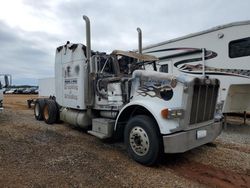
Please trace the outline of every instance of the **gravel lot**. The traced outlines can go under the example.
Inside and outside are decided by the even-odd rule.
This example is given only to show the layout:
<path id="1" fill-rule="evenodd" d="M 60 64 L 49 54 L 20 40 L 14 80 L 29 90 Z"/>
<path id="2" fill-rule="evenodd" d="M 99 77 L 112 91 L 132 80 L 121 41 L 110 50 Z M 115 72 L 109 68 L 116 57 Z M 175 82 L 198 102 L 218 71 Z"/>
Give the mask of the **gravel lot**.
<path id="1" fill-rule="evenodd" d="M 182 154 L 165 155 L 160 164 L 153 167 L 146 167 L 136 163 L 128 157 L 122 143 L 104 142 L 92 136 L 87 134 L 82 130 L 77 129 L 65 124 L 46 125 L 44 122 L 34 120 L 33 111 L 27 108 L 26 99 L 37 96 L 25 95 L 6 95 L 4 101 L 6 107 L 4 112 L 0 116 L 0 187 L 221 187 L 225 188 L 236 187 L 250 187 L 250 122 L 248 118 L 247 125 L 240 125 L 244 120 L 237 118 L 231 118 L 230 123 L 220 136 L 211 144 L 206 145 Z"/>

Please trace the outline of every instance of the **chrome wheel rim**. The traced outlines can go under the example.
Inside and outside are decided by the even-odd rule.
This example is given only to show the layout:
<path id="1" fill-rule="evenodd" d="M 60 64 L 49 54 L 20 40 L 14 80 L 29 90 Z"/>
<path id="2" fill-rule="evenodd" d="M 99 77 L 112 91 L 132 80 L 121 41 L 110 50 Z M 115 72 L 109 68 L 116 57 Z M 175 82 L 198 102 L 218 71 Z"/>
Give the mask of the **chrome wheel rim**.
<path id="1" fill-rule="evenodd" d="M 130 144 L 130 145 L 132 149 L 137 155 L 142 156 L 146 155 L 148 153 L 150 144 L 149 141 L 148 135 L 147 134 L 143 128 L 136 126 L 130 132 L 129 138 Z"/>

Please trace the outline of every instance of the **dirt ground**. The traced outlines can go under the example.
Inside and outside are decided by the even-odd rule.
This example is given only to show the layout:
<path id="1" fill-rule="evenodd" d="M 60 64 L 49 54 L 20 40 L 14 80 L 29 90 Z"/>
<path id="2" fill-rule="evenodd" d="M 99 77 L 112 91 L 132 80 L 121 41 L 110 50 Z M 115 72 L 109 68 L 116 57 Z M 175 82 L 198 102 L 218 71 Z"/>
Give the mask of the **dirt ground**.
<path id="1" fill-rule="evenodd" d="M 0 187 L 113 187 L 220 187 L 224 188 L 237 187 L 250 187 L 250 122 L 248 118 L 247 125 L 240 125 L 244 120 L 237 118 L 232 118 L 231 122 L 223 132 L 214 142 L 182 154 L 165 155 L 159 165 L 152 167 L 146 167 L 139 164 L 130 159 L 127 154 L 122 143 L 104 142 L 88 134 L 82 130 L 77 129 L 65 124 L 48 125 L 41 121 L 36 121 L 33 114 L 33 110 L 27 108 L 26 99 L 37 97 L 30 95 L 6 95 L 4 99 L 5 110 L 0 116 Z"/>

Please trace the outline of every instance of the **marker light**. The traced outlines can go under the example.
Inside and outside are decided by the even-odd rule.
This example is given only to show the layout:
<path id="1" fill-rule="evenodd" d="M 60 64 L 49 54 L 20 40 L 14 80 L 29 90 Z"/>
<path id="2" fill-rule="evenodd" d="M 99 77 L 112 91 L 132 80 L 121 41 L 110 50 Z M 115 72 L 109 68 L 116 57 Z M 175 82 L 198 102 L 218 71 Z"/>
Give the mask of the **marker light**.
<path id="1" fill-rule="evenodd" d="M 162 117 L 164 118 L 168 118 L 169 111 L 167 110 L 169 109 L 163 109 L 161 112 Z"/>

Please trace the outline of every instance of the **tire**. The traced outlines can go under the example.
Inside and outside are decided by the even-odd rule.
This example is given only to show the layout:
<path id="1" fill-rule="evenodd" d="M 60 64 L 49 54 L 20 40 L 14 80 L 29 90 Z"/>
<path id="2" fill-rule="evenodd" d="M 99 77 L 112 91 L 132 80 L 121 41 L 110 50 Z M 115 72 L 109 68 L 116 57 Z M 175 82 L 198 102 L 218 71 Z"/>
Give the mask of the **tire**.
<path id="1" fill-rule="evenodd" d="M 124 134 L 124 138 L 125 144 L 127 148 L 127 151 L 131 158 L 141 164 L 149 166 L 153 165 L 158 162 L 159 159 L 163 152 L 161 151 L 163 150 L 162 143 L 162 139 L 156 123 L 153 119 L 148 116 L 144 115 L 138 115 L 129 120 L 125 128 Z"/>
<path id="2" fill-rule="evenodd" d="M 45 103 L 44 99 L 37 99 L 35 102 L 34 109 L 34 113 L 36 120 L 40 120 L 39 121 L 43 120 L 43 110 Z"/>
<path id="3" fill-rule="evenodd" d="M 59 110 L 57 105 L 55 101 L 50 99 L 46 99 L 48 100 L 45 100 L 45 104 L 43 110 L 43 117 L 44 121 L 48 124 L 52 124 L 57 122 L 59 118 Z"/>

